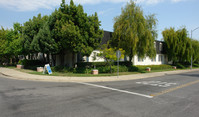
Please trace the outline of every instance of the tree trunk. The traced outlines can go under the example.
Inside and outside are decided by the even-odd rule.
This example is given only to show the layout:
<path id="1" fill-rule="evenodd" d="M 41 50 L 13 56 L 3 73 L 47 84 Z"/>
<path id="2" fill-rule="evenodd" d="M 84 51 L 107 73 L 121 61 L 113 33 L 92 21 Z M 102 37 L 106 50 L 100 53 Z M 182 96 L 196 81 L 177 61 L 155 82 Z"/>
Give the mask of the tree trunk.
<path id="1" fill-rule="evenodd" d="M 12 66 L 13 61 L 12 56 L 10 59 L 10 63 Z"/>
<path id="2" fill-rule="evenodd" d="M 132 50 L 131 48 L 131 52 L 129 56 L 129 62 L 132 62 L 133 54 Z"/>
<path id="3" fill-rule="evenodd" d="M 43 52 L 43 62 L 46 64 L 45 56 Z"/>
<path id="4" fill-rule="evenodd" d="M 56 55 L 52 54 L 52 60 L 53 64 L 52 62 L 53 66 L 56 66 Z"/>
<path id="5" fill-rule="evenodd" d="M 111 65 L 110 63 L 110 72 L 112 75 L 112 70 Z"/>
<path id="6" fill-rule="evenodd" d="M 64 58 L 65 54 L 64 51 L 61 51 L 61 56 L 60 54 L 61 62 L 61 66 L 64 66 Z"/>
<path id="7" fill-rule="evenodd" d="M 75 65 L 75 53 L 72 53 L 72 66 L 74 69 Z"/>
<path id="8" fill-rule="evenodd" d="M 50 63 L 49 58 L 49 54 L 47 54 L 47 62 Z"/>
<path id="9" fill-rule="evenodd" d="M 133 62 L 132 61 L 133 56 L 131 54 L 129 57 L 129 62 Z"/>

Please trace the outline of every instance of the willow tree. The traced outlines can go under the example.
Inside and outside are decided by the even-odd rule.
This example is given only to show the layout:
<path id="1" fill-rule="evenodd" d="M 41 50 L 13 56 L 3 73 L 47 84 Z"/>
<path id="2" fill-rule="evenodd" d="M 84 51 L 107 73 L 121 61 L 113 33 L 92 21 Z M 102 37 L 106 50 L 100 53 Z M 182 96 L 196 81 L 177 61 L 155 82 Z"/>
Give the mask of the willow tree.
<path id="1" fill-rule="evenodd" d="M 179 42 L 179 39 L 177 35 L 177 33 L 176 33 L 174 28 L 169 28 L 171 29 L 166 29 L 162 32 L 163 38 L 167 46 L 166 45 L 166 50 L 168 57 L 168 59 L 173 61 L 173 65 L 174 64 L 178 61 L 178 55 L 180 48 L 179 44 L 178 46 Z"/>
<path id="2" fill-rule="evenodd" d="M 193 55 L 192 53 L 193 61 L 194 62 L 199 62 L 199 51 L 198 53 L 199 45 L 199 41 L 197 40 L 191 40 L 192 46 L 192 51 Z M 189 57 L 190 57 L 190 56 L 189 55 Z"/>
<path id="3" fill-rule="evenodd" d="M 144 58 L 146 55 L 152 58 L 153 57 L 156 55 L 154 44 L 155 39 L 157 36 L 157 32 L 155 29 L 157 20 L 155 17 L 155 15 L 151 15 L 144 17 L 143 10 L 138 6 L 131 0 L 125 7 L 126 8 L 122 8 L 122 12 L 120 16 L 116 17 L 115 18 L 114 31 L 112 41 L 111 40 L 112 45 L 123 49 L 129 57 L 129 61 L 131 62 L 133 57 L 137 54 L 140 58 Z"/>
<path id="4" fill-rule="evenodd" d="M 177 62 L 182 62 L 180 63 L 186 62 L 190 62 L 190 57 L 193 52 L 191 48 L 192 42 L 193 41 L 189 38 L 188 37 L 188 33 L 186 29 L 187 28 L 182 28 L 177 30 L 177 31 L 173 28 L 169 28 L 171 29 L 166 29 L 162 32 L 163 38 L 166 44 L 166 50 L 168 57 L 168 59 L 173 61 L 173 65 L 174 64 Z"/>
<path id="5" fill-rule="evenodd" d="M 184 52 L 186 52 L 186 50 L 189 50 L 189 47 L 187 43 L 191 40 L 188 39 L 188 33 L 186 29 L 187 28 L 182 28 L 178 30 L 177 29 L 176 34 L 178 39 L 178 43 L 177 46 L 180 47 L 178 53 L 177 57 L 178 57 L 179 62 L 184 62 L 190 60 L 187 58 L 190 58 L 190 56 Z"/>

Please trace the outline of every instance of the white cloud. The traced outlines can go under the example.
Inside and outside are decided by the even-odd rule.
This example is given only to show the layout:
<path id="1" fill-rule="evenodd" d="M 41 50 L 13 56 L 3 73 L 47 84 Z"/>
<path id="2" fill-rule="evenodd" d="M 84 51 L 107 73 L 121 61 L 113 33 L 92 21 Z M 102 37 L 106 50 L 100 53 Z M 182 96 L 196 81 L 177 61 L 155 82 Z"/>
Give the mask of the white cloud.
<path id="1" fill-rule="evenodd" d="M 41 8 L 48 9 L 50 9 L 55 6 L 60 4 L 62 2 L 59 0 L 0 0 L 0 6 L 1 6 L 15 10 L 20 11 L 32 11 L 37 10 Z"/>
<path id="2" fill-rule="evenodd" d="M 112 8 L 111 8 L 101 11 L 98 12 L 99 15 L 104 15 L 108 13 L 110 13 L 115 9 Z"/>
<path id="3" fill-rule="evenodd" d="M 174 3 L 185 1 L 186 0 L 170 0 Z"/>
<path id="4" fill-rule="evenodd" d="M 12 9 L 18 11 L 34 11 L 42 8 L 47 9 L 51 9 L 55 7 L 55 6 L 59 6 L 62 0 L 0 0 L 0 6 L 1 6 Z M 96 4 L 105 2 L 114 3 L 125 3 L 129 1 L 130 0 L 74 0 L 75 3 L 80 4 Z M 167 1 L 174 3 L 180 2 L 186 0 L 133 0 L 137 3 L 150 4 L 157 4 L 161 2 L 169 2 Z M 70 0 L 66 0 L 66 3 L 69 3 Z"/>

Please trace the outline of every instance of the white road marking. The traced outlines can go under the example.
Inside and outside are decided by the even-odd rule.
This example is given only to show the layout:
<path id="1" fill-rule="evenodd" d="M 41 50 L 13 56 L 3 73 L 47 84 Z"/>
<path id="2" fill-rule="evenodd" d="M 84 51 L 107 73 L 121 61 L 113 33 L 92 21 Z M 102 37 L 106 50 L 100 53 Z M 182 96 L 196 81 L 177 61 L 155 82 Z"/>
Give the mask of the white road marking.
<path id="1" fill-rule="evenodd" d="M 166 87 L 164 88 L 169 87 L 173 85 L 177 85 L 177 83 L 171 83 L 159 81 L 144 81 L 140 82 L 136 82 L 136 84 L 150 85 L 153 86 L 164 87 Z"/>
<path id="2" fill-rule="evenodd" d="M 79 82 L 74 82 L 77 83 L 82 84 L 90 86 L 97 87 L 105 89 L 110 89 L 108 90 L 116 91 L 129 94 L 140 96 L 149 98 L 153 98 L 153 96 L 151 96 L 147 95 L 134 92 L 126 91 L 127 90 L 122 90 L 114 88 L 103 86 L 94 84 Z"/>

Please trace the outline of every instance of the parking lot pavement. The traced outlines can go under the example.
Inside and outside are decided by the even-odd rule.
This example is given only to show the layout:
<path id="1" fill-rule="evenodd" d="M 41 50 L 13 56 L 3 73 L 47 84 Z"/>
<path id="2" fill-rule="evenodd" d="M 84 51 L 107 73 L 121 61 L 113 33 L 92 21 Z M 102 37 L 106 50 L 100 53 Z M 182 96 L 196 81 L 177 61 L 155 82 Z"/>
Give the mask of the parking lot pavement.
<path id="1" fill-rule="evenodd" d="M 198 83 L 199 85 L 199 76 L 198 72 L 191 72 L 189 73 L 179 74 L 173 75 L 169 75 L 158 77 L 150 78 L 146 79 L 132 80 L 128 81 L 110 82 L 91 83 L 83 83 L 81 84 L 89 85 L 94 87 L 103 88 L 108 90 L 112 90 L 121 92 L 125 93 L 125 91 L 130 94 L 129 92 L 133 93 L 131 94 L 136 93 L 133 95 L 137 95 L 140 96 L 145 95 L 142 97 L 147 97 L 151 98 L 150 96 L 154 97 L 157 96 L 172 92 L 172 91 L 179 90 L 183 90 L 183 88 L 193 85 L 197 84 Z"/>
<path id="2" fill-rule="evenodd" d="M 63 82 L 59 83 L 51 82 L 27 81 L 19 80 L 7 79 L 0 75 L 0 117 L 198 117 L 199 113 L 199 72 L 191 72 L 189 73 L 163 76 L 145 79 L 133 80 L 129 81 L 107 82 L 93 83 L 71 82 Z"/>

